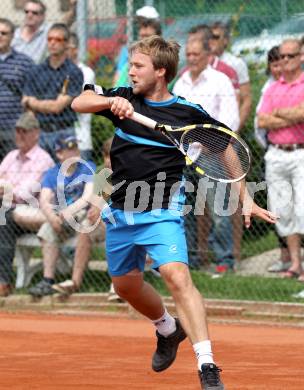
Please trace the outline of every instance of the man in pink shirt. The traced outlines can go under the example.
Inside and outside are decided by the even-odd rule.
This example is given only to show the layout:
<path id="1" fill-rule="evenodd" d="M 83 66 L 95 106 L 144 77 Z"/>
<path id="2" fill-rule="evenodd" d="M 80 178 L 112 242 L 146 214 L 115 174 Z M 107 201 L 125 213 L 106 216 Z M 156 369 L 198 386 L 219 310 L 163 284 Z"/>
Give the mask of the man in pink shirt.
<path id="1" fill-rule="evenodd" d="M 43 173 L 48 169 L 54 165 L 54 163 L 49 154 L 39 147 L 38 142 L 40 133 L 38 121 L 32 113 L 26 111 L 19 119 L 16 124 L 16 132 L 15 139 L 17 148 L 7 154 L 0 165 L 0 197 L 1 201 L 0 246 L 0 296 L 8 296 L 12 289 L 12 281 L 13 273 L 12 266 L 16 241 L 17 237 L 28 231 L 35 230 L 44 222 L 43 214 L 40 212 L 37 197 L 40 191 L 40 181 Z"/>
<path id="2" fill-rule="evenodd" d="M 268 187 L 270 206 L 273 210 L 276 209 L 280 216 L 276 226 L 280 237 L 286 237 L 292 263 L 290 268 L 283 276 L 289 278 L 296 278 L 304 283 L 304 273 L 301 265 L 300 246 L 300 235 L 304 234 L 304 103 L 304 74 L 301 69 L 300 42 L 294 39 L 289 39 L 280 44 L 280 56 L 282 63 L 282 77 L 268 88 L 264 96 L 263 102 L 258 113 L 258 126 L 266 129 L 270 147 L 265 155 L 266 167 L 266 178 Z"/>

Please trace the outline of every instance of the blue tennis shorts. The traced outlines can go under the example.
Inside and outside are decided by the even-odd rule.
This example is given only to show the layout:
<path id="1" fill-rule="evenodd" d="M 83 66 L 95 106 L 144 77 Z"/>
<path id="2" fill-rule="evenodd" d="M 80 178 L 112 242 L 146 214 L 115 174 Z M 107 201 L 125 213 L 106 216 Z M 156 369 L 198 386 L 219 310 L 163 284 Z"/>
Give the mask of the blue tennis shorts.
<path id="1" fill-rule="evenodd" d="M 183 217 L 167 209 L 147 211 L 138 213 L 130 212 L 110 207 L 107 207 L 102 214 L 102 218 L 106 225 L 106 253 L 108 264 L 108 270 L 111 276 L 122 276 L 137 268 L 143 272 L 147 253 L 153 261 L 152 268 L 157 268 L 164 264 L 174 262 L 180 262 L 188 264 L 188 254 L 185 234 Z"/>

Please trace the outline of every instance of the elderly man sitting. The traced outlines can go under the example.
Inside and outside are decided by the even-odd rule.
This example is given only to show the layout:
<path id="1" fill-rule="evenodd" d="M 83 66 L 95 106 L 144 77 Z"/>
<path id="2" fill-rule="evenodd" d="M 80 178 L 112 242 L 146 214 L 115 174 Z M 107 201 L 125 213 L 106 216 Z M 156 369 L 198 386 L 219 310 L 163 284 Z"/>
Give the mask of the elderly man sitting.
<path id="1" fill-rule="evenodd" d="M 38 143 L 40 132 L 38 122 L 32 112 L 25 112 L 19 119 L 16 124 L 15 140 L 17 148 L 7 154 L 0 165 L 0 195 L 1 199 L 0 230 L 0 296 L 8 296 L 12 290 L 12 285 L 13 273 L 12 266 L 14 255 L 16 241 L 17 237 L 30 230 L 37 230 L 44 220 L 43 214 L 39 211 L 37 197 L 40 191 L 40 181 L 43 173 L 55 164 L 49 154 L 39 147 Z"/>

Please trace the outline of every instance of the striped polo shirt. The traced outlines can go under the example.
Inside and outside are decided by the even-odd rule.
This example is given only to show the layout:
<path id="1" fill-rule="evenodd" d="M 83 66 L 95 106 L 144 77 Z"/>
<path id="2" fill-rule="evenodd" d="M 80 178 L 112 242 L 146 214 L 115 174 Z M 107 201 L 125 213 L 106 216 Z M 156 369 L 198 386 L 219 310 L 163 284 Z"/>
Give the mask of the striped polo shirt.
<path id="1" fill-rule="evenodd" d="M 0 59 L 0 132 L 9 131 L 14 130 L 16 122 L 22 111 L 21 101 L 23 89 L 25 84 L 26 77 L 30 69 L 34 64 L 30 57 L 18 52 L 13 49 L 4 59 Z"/>

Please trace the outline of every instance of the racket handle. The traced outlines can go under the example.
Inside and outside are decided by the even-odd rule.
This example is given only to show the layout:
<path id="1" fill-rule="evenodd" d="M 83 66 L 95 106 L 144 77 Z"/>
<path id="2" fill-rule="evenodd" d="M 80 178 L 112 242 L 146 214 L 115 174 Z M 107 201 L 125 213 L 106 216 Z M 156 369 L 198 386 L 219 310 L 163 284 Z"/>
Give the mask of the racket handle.
<path id="1" fill-rule="evenodd" d="M 152 119 L 145 116 L 136 112 L 134 112 L 130 119 L 147 127 L 153 129 L 155 129 L 157 122 L 153 120 Z"/>

